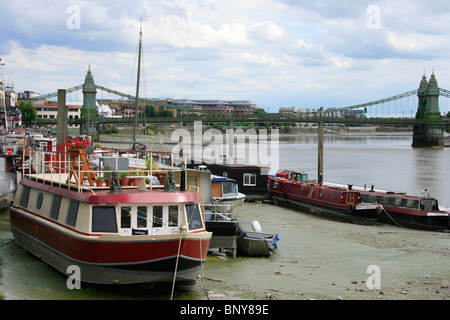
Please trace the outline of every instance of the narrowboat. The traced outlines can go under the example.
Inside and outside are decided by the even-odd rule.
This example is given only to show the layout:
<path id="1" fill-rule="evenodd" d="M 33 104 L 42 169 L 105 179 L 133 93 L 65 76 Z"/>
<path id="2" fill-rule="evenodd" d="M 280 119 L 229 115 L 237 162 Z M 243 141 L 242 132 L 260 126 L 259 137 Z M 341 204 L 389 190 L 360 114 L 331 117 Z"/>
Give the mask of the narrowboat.
<path id="1" fill-rule="evenodd" d="M 15 240 L 19 245 L 66 275 L 71 275 L 67 268 L 78 265 L 80 272 L 80 281 L 99 284 L 129 284 L 169 282 L 188 289 L 194 286 L 205 262 L 212 234 L 206 230 L 202 205 L 202 196 L 199 192 L 185 191 L 181 183 L 175 183 L 175 173 L 183 178 L 182 169 L 178 167 L 167 168 L 169 178 L 165 185 L 152 185 L 153 167 L 148 172 L 145 166 L 138 163 L 149 154 L 139 151 L 109 150 L 107 154 L 87 154 L 81 149 L 70 149 L 66 152 L 30 151 L 30 156 L 41 161 L 30 161 L 36 165 L 28 171 L 23 170 L 15 199 L 10 211 L 11 227 Z M 95 165 L 97 157 L 105 156 L 116 157 L 116 163 L 127 163 L 125 176 L 137 178 L 137 183 L 120 185 L 119 178 L 120 170 L 108 171 L 100 165 Z M 95 181 L 112 174 L 113 178 L 111 186 L 98 186 Z M 130 153 L 135 153 L 134 163 L 128 162 Z M 139 176 L 132 174 L 135 170 L 146 174 Z"/>
<path id="2" fill-rule="evenodd" d="M 402 193 L 377 190 L 372 190 L 361 190 L 361 196 L 364 201 L 371 202 L 376 202 L 383 206 L 383 210 L 380 216 L 380 221 L 404 227 L 429 230 L 450 230 L 450 210 L 439 206 L 437 199 L 427 196 L 413 196 Z"/>
<path id="3" fill-rule="evenodd" d="M 335 219 L 348 221 L 353 223 L 371 225 L 376 224 L 381 210 L 381 206 L 373 202 L 364 202 L 359 191 L 353 190 L 352 186 L 336 188 L 317 184 L 308 180 L 302 181 L 303 175 L 292 172 L 286 177 L 285 173 L 280 172 L 274 177 L 269 178 L 268 188 L 270 196 L 275 205 L 279 204 L 309 213 Z"/>

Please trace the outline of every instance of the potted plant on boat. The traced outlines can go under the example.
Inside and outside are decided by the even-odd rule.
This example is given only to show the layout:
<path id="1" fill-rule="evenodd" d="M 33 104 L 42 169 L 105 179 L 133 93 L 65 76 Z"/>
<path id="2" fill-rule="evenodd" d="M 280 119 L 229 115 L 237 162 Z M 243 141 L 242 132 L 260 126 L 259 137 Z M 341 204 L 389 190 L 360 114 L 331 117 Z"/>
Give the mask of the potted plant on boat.
<path id="1" fill-rule="evenodd" d="M 112 171 L 111 173 L 112 168 L 110 166 L 106 165 L 103 169 L 105 171 L 103 175 L 104 177 L 106 186 L 110 186 L 111 185 L 112 177 Z"/>
<path id="2" fill-rule="evenodd" d="M 129 185 L 134 186 L 132 185 L 137 186 L 138 184 L 138 178 L 136 178 L 134 177 L 142 176 L 142 172 L 139 170 L 132 170 L 130 174 L 132 177 L 131 179 L 130 177 Z"/>
<path id="3" fill-rule="evenodd" d="M 96 179 L 97 188 L 98 187 L 102 187 L 103 185 L 103 178 L 102 176 L 98 176 Z"/>
<path id="4" fill-rule="evenodd" d="M 87 139 L 83 137 L 77 137 L 69 142 L 67 146 L 70 153 L 85 153 L 86 149 L 89 147 L 91 142 Z"/>
<path id="5" fill-rule="evenodd" d="M 127 172 L 120 172 L 119 175 L 119 181 L 122 187 L 123 186 L 127 186 L 128 185 L 128 181 L 130 179 L 126 177 L 130 174 Z"/>

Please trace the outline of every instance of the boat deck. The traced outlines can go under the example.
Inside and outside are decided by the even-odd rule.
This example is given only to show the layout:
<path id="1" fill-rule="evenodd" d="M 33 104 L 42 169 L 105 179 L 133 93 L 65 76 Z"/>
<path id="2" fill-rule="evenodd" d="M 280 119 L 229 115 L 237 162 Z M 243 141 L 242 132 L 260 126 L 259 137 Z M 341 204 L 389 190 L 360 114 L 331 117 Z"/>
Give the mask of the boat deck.
<path id="1" fill-rule="evenodd" d="M 111 188 L 108 186 L 104 182 L 102 186 L 97 186 L 94 182 L 94 185 L 91 185 L 88 180 L 83 180 L 79 185 L 72 181 L 68 182 L 69 173 L 38 174 L 34 173 L 30 174 L 26 173 L 22 176 L 32 181 L 43 182 L 52 186 L 56 186 L 61 188 L 74 189 L 78 189 L 79 192 L 89 191 L 94 192 L 97 190 L 105 190 Z M 160 189 L 164 188 L 164 184 L 158 184 L 146 183 L 145 180 L 146 176 L 135 177 L 130 176 L 127 178 L 134 178 L 138 180 L 138 185 L 134 185 L 120 186 L 124 189 L 137 189 L 142 191 L 154 189 Z M 179 184 L 176 184 L 177 188 L 179 187 Z M 150 182 L 153 180 L 149 180 Z"/>

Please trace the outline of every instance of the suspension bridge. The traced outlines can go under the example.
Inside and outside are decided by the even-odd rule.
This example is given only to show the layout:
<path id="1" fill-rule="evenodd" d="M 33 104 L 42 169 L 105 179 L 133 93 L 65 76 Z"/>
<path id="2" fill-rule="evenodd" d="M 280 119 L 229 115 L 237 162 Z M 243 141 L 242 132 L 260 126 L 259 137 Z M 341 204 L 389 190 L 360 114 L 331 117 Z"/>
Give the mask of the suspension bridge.
<path id="1" fill-rule="evenodd" d="M 342 107 L 316 110 L 287 115 L 271 113 L 265 113 L 256 115 L 247 115 L 235 113 L 225 114 L 218 112 L 212 112 L 202 111 L 195 114 L 186 115 L 181 111 L 182 116 L 176 117 L 148 117 L 144 119 L 145 123 L 150 124 L 188 123 L 198 121 L 209 123 L 300 123 L 320 123 L 362 125 L 368 124 L 375 125 L 401 125 L 414 127 L 413 140 L 413 147 L 444 146 L 443 137 L 445 128 L 450 126 L 448 115 L 450 111 L 450 91 L 438 87 L 434 71 L 429 80 L 423 75 L 419 88 L 400 94 L 360 104 Z M 96 113 L 97 109 L 96 99 L 99 92 L 107 93 L 109 101 L 113 97 L 117 100 L 126 101 L 135 103 L 136 97 L 130 94 L 124 93 L 95 84 L 90 69 L 89 70 L 84 83 L 64 90 L 68 94 L 83 91 L 83 98 L 82 117 L 78 119 L 69 119 L 68 124 L 86 124 L 86 114 Z M 97 125 L 108 125 L 133 124 L 135 120 L 129 117 L 110 118 L 93 116 L 89 119 Z M 150 104 L 160 107 L 185 111 L 190 110 L 186 108 L 168 104 L 164 101 L 153 99 L 139 98 L 139 104 Z M 33 100 L 50 100 L 58 97 L 58 91 L 34 98 Z M 56 119 L 36 119 L 36 125 L 49 125 L 58 123 Z M 358 116 L 353 116 L 349 110 L 362 110 Z"/>

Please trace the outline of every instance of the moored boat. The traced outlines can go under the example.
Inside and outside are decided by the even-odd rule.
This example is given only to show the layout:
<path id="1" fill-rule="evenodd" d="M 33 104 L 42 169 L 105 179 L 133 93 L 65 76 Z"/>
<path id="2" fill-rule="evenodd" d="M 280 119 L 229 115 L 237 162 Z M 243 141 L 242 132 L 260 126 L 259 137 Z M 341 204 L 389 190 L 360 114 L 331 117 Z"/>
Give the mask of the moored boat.
<path id="1" fill-rule="evenodd" d="M 274 203 L 294 208 L 295 209 L 335 219 L 344 220 L 354 223 L 372 225 L 376 223 L 380 214 L 381 206 L 373 202 L 364 202 L 359 191 L 353 190 L 351 186 L 336 188 L 317 184 L 306 179 L 305 175 L 300 174 L 293 172 L 288 175 L 280 172 L 274 177 L 269 178 L 268 188 L 269 194 Z"/>
<path id="2" fill-rule="evenodd" d="M 213 196 L 213 201 L 219 204 L 225 204 L 223 205 L 229 204 L 234 207 L 242 205 L 246 197 L 246 195 L 238 191 L 238 185 L 236 181 L 232 179 L 225 177 L 215 175 L 211 175 L 212 190 Z"/>
<path id="3" fill-rule="evenodd" d="M 450 210 L 440 207 L 437 199 L 427 196 L 413 196 L 402 193 L 384 191 L 378 190 L 371 190 L 361 190 L 361 196 L 364 201 L 381 203 L 384 212 L 380 215 L 380 221 L 400 226 L 420 229 L 435 230 L 450 230 Z"/>
<path id="4" fill-rule="evenodd" d="M 71 275 L 67 268 L 74 265 L 80 268 L 80 281 L 103 284 L 134 284 L 138 283 L 175 282 L 181 286 L 192 287 L 201 273 L 202 266 L 205 261 L 211 238 L 211 232 L 206 231 L 202 207 L 202 197 L 200 193 L 183 190 L 173 177 L 177 172 L 180 178 L 182 170 L 178 167 L 169 167 L 169 181 L 164 185 L 152 185 L 152 180 L 145 179 L 153 174 L 152 169 L 144 176 L 139 176 L 137 184 L 132 186 L 120 186 L 118 179 L 119 171 L 108 172 L 100 167 L 91 170 L 90 155 L 83 152 L 77 153 L 73 150 L 67 153 L 63 152 L 54 153 L 57 157 L 56 162 L 52 152 L 34 151 L 33 155 L 43 160 L 38 166 L 28 172 L 23 171 L 15 199 L 10 211 L 12 232 L 17 243 L 24 248 L 65 274 Z M 109 187 L 97 187 L 93 178 L 113 173 L 113 184 Z M 128 163 L 128 158 L 120 156 L 122 151 L 116 150 L 109 154 L 117 157 L 117 163 Z M 141 169 L 135 160 L 133 167 L 127 166 L 126 175 L 136 177 L 131 174 L 132 170 L 146 171 L 144 165 Z M 143 152 L 132 151 L 141 158 L 147 156 Z"/>

